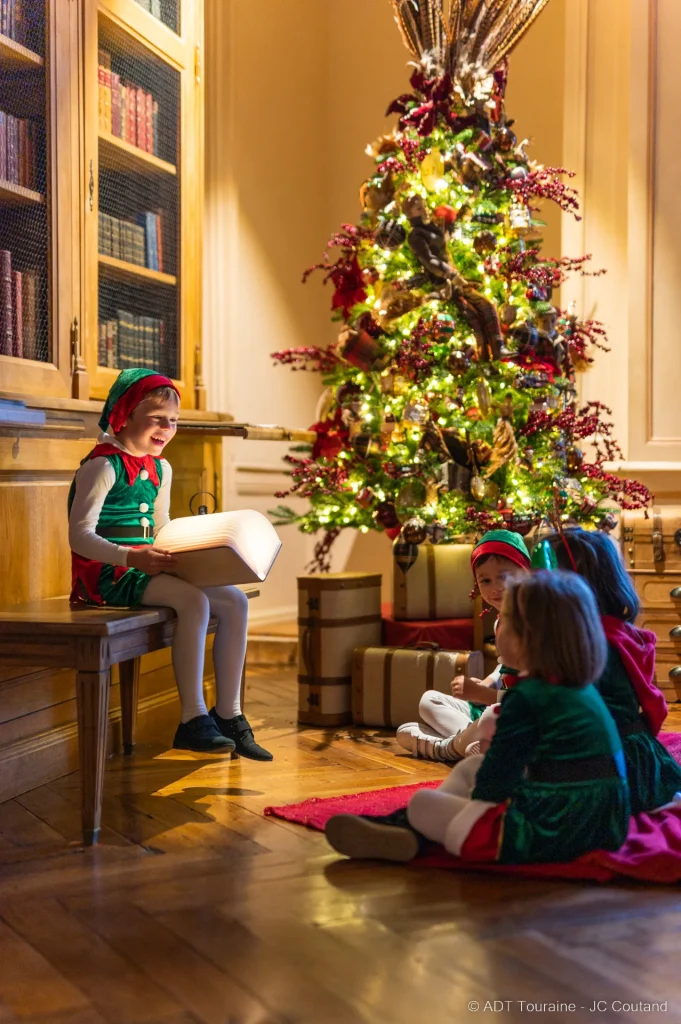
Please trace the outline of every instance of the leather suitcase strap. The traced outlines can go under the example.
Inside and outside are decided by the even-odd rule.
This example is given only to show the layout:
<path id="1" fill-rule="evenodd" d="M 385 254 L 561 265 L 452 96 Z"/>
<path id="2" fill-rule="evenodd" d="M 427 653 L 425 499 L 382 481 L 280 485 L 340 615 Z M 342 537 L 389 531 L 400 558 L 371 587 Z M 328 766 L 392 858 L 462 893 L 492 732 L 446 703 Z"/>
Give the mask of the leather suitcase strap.
<path id="1" fill-rule="evenodd" d="M 339 619 L 321 619 L 313 617 L 303 618 L 299 616 L 298 621 L 299 627 L 303 627 L 319 629 L 338 628 L 358 625 L 369 624 L 382 621 L 380 614 L 372 614 L 370 615 Z"/>
<path id="2" fill-rule="evenodd" d="M 383 713 L 384 721 L 386 726 L 392 727 L 391 708 L 391 674 L 393 657 L 396 649 L 391 648 L 386 651 L 383 667 Z"/>

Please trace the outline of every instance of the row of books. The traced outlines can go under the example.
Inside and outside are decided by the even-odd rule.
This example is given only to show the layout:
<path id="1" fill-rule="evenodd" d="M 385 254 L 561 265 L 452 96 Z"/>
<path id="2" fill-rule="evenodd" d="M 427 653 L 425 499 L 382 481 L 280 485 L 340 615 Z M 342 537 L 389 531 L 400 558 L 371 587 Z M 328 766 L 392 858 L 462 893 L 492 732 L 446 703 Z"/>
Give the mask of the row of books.
<path id="1" fill-rule="evenodd" d="M 116 319 L 99 322 L 98 347 L 98 361 L 100 365 L 121 370 L 136 367 L 167 371 L 167 364 L 165 322 L 159 319 L 136 315 L 124 310 L 116 310 Z"/>
<path id="2" fill-rule="evenodd" d="M 32 33 L 31 19 L 36 17 L 36 0 L 0 0 L 0 33 L 5 36 L 24 46 L 28 46 Z"/>
<path id="3" fill-rule="evenodd" d="M 98 252 L 132 264 L 163 272 L 163 246 L 162 221 L 160 212 L 144 212 L 139 214 L 135 223 L 108 215 L 100 211 L 98 225 Z"/>
<path id="4" fill-rule="evenodd" d="M 0 110 L 0 179 L 31 189 L 35 188 L 36 143 L 37 127 L 32 121 L 16 117 Z"/>
<path id="5" fill-rule="evenodd" d="M 111 71 L 111 55 L 100 49 L 99 54 L 98 81 L 98 104 L 99 130 L 109 133 L 150 154 L 159 156 L 159 138 L 158 123 L 159 105 L 152 95 L 136 85 L 121 81 L 120 75 Z"/>
<path id="6" fill-rule="evenodd" d="M 4 355 L 34 359 L 38 358 L 37 339 L 38 273 L 32 270 L 17 271 L 12 269 L 12 259 L 11 252 L 7 250 L 0 250 L 0 355 Z"/>

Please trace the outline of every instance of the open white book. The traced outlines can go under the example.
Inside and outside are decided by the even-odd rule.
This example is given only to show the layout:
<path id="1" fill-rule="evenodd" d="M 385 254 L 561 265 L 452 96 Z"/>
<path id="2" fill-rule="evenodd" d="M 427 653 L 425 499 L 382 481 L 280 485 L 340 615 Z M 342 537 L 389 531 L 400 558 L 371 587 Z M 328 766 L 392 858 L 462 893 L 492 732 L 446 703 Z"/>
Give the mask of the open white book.
<path id="1" fill-rule="evenodd" d="M 178 560 L 171 574 L 199 587 L 235 585 L 261 582 L 265 580 L 281 548 L 281 541 L 269 520 L 257 511 L 240 510 L 174 519 L 161 528 L 154 541 L 155 545 L 172 553 Z"/>

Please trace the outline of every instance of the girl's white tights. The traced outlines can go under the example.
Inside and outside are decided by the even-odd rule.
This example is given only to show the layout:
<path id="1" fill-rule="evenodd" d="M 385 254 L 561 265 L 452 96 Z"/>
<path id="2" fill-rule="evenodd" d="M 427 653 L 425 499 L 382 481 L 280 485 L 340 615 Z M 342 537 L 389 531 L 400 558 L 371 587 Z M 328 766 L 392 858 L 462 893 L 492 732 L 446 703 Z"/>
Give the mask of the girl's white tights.
<path id="1" fill-rule="evenodd" d="M 207 712 L 203 691 L 203 679 L 206 633 L 210 616 L 215 616 L 218 622 L 213 645 L 213 660 L 215 672 L 217 714 L 224 718 L 231 718 L 241 713 L 240 694 L 247 639 L 248 599 L 242 591 L 235 587 L 208 587 L 200 589 L 175 577 L 165 574 L 160 574 L 152 578 L 146 589 L 142 602 L 146 606 L 164 606 L 173 608 L 177 616 L 177 624 L 172 649 L 172 662 L 181 703 L 182 723 Z"/>
<path id="2" fill-rule="evenodd" d="M 410 799 L 407 809 L 407 816 L 410 823 L 415 829 L 430 840 L 444 844 L 448 826 L 454 817 L 469 805 L 478 769 L 483 759 L 483 755 L 474 755 L 457 763 L 448 776 L 437 790 L 419 790 Z"/>

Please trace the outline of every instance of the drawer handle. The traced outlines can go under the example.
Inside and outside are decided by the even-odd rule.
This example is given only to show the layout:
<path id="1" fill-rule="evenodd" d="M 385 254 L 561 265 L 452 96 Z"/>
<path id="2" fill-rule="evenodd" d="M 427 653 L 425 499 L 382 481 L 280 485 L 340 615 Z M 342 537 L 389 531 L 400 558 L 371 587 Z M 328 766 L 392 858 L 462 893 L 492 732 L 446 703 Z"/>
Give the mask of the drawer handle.
<path id="1" fill-rule="evenodd" d="M 680 626 L 676 626 L 671 629 L 669 634 L 671 638 L 676 639 L 681 638 L 681 624 Z"/>
<path id="2" fill-rule="evenodd" d="M 670 679 L 676 679 L 681 678 L 681 666 L 677 666 L 669 671 L 669 675 Z"/>
<path id="3" fill-rule="evenodd" d="M 681 587 L 674 587 L 670 592 L 670 598 L 674 600 L 681 599 Z"/>

